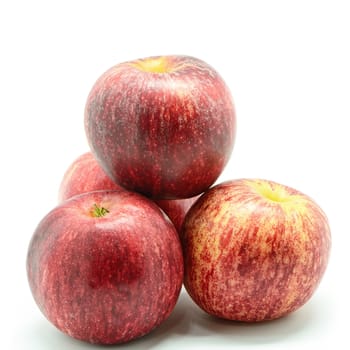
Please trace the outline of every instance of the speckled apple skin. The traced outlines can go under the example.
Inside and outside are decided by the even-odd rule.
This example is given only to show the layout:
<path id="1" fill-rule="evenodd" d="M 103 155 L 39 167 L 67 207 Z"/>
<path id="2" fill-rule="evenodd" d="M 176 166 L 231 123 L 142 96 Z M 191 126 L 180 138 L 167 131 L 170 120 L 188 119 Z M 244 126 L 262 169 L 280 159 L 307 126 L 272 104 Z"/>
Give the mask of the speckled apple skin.
<path id="1" fill-rule="evenodd" d="M 275 319 L 295 311 L 310 299 L 320 282 L 327 266 L 331 244 L 330 228 L 326 216 L 319 206 L 309 197 L 291 188 L 270 181 L 255 179 L 241 179 L 223 183 L 213 187 L 198 200 L 189 211 L 185 220 L 182 233 L 185 269 L 184 285 L 192 298 L 204 311 L 219 317 L 232 320 L 251 322 Z M 261 186 L 275 190 L 282 187 L 289 200 L 278 202 L 268 199 L 257 190 Z"/>
<path id="2" fill-rule="evenodd" d="M 79 194 L 100 190 L 119 190 L 123 188 L 111 180 L 100 166 L 91 152 L 86 152 L 73 161 L 64 174 L 63 178 L 60 185 L 58 199 L 61 202 Z M 153 200 L 168 216 L 174 225 L 179 234 L 180 233 L 183 221 L 188 210 L 198 197 L 199 196 L 175 200 Z"/>
<path id="3" fill-rule="evenodd" d="M 193 197 L 207 190 L 216 180 L 227 163 L 233 148 L 236 129 L 236 116 L 230 91 L 223 80 L 213 68 L 201 60 L 187 56 L 165 56 L 165 60 L 172 70 L 166 73 L 154 73 L 143 71 L 137 68 L 137 60 L 119 64 L 106 71 L 95 83 L 87 99 L 85 110 L 85 130 L 90 147 L 94 155 L 109 177 L 124 187 L 144 194 L 149 197 L 161 199 L 176 199 Z"/>
<path id="4" fill-rule="evenodd" d="M 183 260 L 180 242 L 174 226 L 154 203 L 135 193 L 124 191 L 99 191 L 76 196 L 55 208 L 40 222 L 30 242 L 27 258 L 27 271 L 30 287 L 35 300 L 41 311 L 58 329 L 75 338 L 92 343 L 108 344 L 123 343 L 146 334 L 160 324 L 169 316 L 177 301 L 183 280 Z M 93 217 L 90 213 L 94 203 L 104 207 L 110 211 L 103 217 Z"/>
<path id="5" fill-rule="evenodd" d="M 63 177 L 59 188 L 58 201 L 61 202 L 79 194 L 100 190 L 119 190 L 123 188 L 117 184 L 108 177 L 96 161 L 91 152 L 86 152 L 75 159 L 66 170 Z"/>

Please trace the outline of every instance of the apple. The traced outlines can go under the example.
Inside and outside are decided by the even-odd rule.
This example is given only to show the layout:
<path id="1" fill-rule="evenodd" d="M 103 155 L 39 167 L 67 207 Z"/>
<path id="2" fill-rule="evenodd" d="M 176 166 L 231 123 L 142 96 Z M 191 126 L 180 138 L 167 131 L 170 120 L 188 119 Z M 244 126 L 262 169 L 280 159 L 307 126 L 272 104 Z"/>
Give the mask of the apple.
<path id="1" fill-rule="evenodd" d="M 189 294 L 198 306 L 208 313 L 221 318 L 239 321 L 254 322 L 279 318 L 296 310 L 310 299 L 322 279 L 327 266 L 331 244 L 330 228 L 325 213 L 310 197 L 292 188 L 272 181 L 257 179 L 238 179 L 216 185 L 199 198 L 189 211 L 183 224 L 182 239 L 185 268 L 184 285 Z"/>
<path id="2" fill-rule="evenodd" d="M 97 190 L 119 190 L 123 188 L 111 180 L 97 162 L 91 152 L 86 152 L 75 159 L 65 172 L 59 188 L 59 203 L 76 195 Z M 174 200 L 154 200 L 155 203 L 167 214 L 179 233 L 183 221 L 188 210 L 198 197 L 197 195 L 196 197 Z"/>
<path id="3" fill-rule="evenodd" d="M 123 189 L 109 178 L 101 168 L 93 156 L 91 152 L 86 152 L 74 160 L 69 166 L 64 175 L 60 185 L 58 199 L 61 202 L 79 194 L 100 190 L 118 190 Z"/>
<path id="4" fill-rule="evenodd" d="M 181 228 L 187 213 L 191 207 L 194 203 L 200 196 L 197 196 L 189 198 L 174 200 L 176 199 L 170 200 L 165 199 L 161 200 L 153 200 L 168 216 L 174 225 L 179 235 L 181 235 Z"/>
<path id="5" fill-rule="evenodd" d="M 84 122 L 88 142 L 95 157 L 108 176 L 123 187 L 156 199 L 179 199 L 193 197 L 207 190 L 216 180 L 229 160 L 234 144 L 236 128 L 236 120 L 234 107 L 230 91 L 220 75 L 208 64 L 194 57 L 173 55 L 151 57 L 117 64 L 101 75 L 93 86 L 86 101 Z"/>
<path id="6" fill-rule="evenodd" d="M 29 245 L 27 259 L 27 272 L 29 284 L 35 301 L 46 318 L 61 331 L 77 339 L 93 343 L 106 344 L 123 343 L 146 334 L 162 323 L 171 313 L 177 301 L 183 281 L 183 260 L 181 246 L 176 230 L 171 222 L 155 203 L 136 193 L 123 190 L 119 191 L 99 191 L 82 194 L 63 202 L 45 216 L 36 229 Z"/>

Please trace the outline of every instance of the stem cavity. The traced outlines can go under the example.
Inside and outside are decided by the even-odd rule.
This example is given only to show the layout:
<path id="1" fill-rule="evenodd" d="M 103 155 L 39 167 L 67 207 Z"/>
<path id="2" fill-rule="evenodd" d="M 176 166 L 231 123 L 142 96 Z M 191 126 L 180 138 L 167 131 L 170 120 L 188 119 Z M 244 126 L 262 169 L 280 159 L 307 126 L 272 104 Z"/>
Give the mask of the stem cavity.
<path id="1" fill-rule="evenodd" d="M 110 212 L 109 211 L 109 210 L 102 206 L 100 206 L 95 203 L 91 211 L 91 215 L 94 217 L 103 217 Z"/>

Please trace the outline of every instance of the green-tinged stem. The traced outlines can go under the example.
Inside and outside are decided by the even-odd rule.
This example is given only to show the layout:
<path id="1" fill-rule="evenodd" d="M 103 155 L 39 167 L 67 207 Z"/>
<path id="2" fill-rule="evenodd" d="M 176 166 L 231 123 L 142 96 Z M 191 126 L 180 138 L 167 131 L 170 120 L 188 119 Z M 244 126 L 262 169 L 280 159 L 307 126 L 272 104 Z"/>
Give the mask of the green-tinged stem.
<path id="1" fill-rule="evenodd" d="M 99 206 L 96 204 L 94 204 L 93 209 L 92 207 L 91 213 L 93 217 L 102 217 L 109 213 L 109 210 L 104 207 L 100 206 Z"/>

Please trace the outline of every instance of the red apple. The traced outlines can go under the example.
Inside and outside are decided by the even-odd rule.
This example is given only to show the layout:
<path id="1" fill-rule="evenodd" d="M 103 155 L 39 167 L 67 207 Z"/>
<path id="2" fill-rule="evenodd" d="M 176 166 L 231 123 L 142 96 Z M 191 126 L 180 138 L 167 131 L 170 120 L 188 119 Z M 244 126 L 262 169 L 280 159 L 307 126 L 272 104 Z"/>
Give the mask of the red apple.
<path id="1" fill-rule="evenodd" d="M 60 185 L 58 198 L 60 202 L 79 194 L 100 190 L 120 190 L 122 188 L 110 179 L 101 168 L 93 156 L 91 152 L 86 152 L 75 159 L 65 172 Z"/>
<path id="2" fill-rule="evenodd" d="M 122 188 L 111 180 L 106 174 L 95 159 L 91 152 L 88 152 L 83 154 L 73 161 L 64 174 L 59 191 L 59 201 L 61 202 L 76 195 L 97 190 L 118 190 Z M 178 232 L 180 232 L 181 226 L 187 212 L 198 196 L 195 197 L 176 200 L 154 200 L 157 204 L 170 218 Z"/>
<path id="3" fill-rule="evenodd" d="M 98 162 L 111 179 L 127 189 L 142 193 L 149 197 L 161 199 L 176 199 L 193 197 L 207 190 L 215 181 L 221 173 L 231 154 L 234 143 L 236 125 L 235 112 L 230 92 L 224 81 L 213 68 L 201 60 L 187 56 L 159 56 L 121 63 L 109 69 L 95 83 L 87 99 L 85 110 L 85 130 L 90 147 Z"/>
<path id="4" fill-rule="evenodd" d="M 180 236 L 181 232 L 181 228 L 187 213 L 193 204 L 200 196 L 197 196 L 189 198 L 174 200 L 153 200 L 168 216 L 174 225 Z"/>
<path id="5" fill-rule="evenodd" d="M 330 228 L 325 214 L 311 198 L 292 188 L 270 181 L 255 179 L 241 179 L 216 185 L 198 199 L 189 211 L 185 220 L 182 233 L 185 268 L 184 284 L 192 299 L 207 313 L 226 319 L 251 322 L 274 319 L 284 316 L 301 307 L 314 293 L 326 269 L 331 245 Z"/>
<path id="6" fill-rule="evenodd" d="M 33 296 L 42 313 L 59 329 L 72 337 L 92 343 L 109 344 L 125 342 L 148 333 L 166 319 L 174 308 L 182 285 L 183 275 L 183 260 L 180 242 L 174 226 L 157 206 L 151 201 L 138 194 L 123 190 L 121 191 L 96 191 L 76 196 L 62 203 L 45 216 L 38 226 L 31 240 L 27 257 L 27 274 Z"/>

